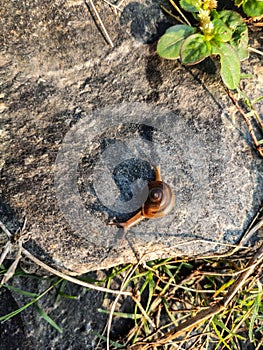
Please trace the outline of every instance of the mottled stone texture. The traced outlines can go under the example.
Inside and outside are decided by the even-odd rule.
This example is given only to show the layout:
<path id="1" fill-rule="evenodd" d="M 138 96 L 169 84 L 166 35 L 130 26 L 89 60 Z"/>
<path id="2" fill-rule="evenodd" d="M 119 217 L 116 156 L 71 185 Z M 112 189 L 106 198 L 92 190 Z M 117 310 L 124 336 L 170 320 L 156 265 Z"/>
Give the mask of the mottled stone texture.
<path id="1" fill-rule="evenodd" d="M 117 15 L 106 3 L 98 2 L 97 6 L 115 45 L 112 49 L 105 41 L 92 18 L 90 9 L 81 1 L 36 1 L 2 1 L 1 8 L 2 28 L 0 32 L 1 48 L 1 219 L 12 230 L 27 217 L 27 229 L 32 235 L 26 246 L 33 254 L 56 267 L 78 274 L 91 270 L 105 268 L 121 263 L 134 262 L 140 257 L 146 260 L 170 256 L 206 254 L 226 250 L 228 245 L 237 242 L 260 205 L 263 191 L 262 163 L 255 151 L 245 125 L 231 105 L 220 82 L 217 64 L 207 60 L 195 67 L 185 68 L 177 62 L 165 61 L 157 56 L 154 42 L 170 23 L 160 10 L 158 2 L 125 2 Z M 176 198 L 175 210 L 162 219 L 142 222 L 127 233 L 126 238 L 122 241 L 122 232 L 115 227 L 106 225 L 109 219 L 125 220 L 132 215 L 125 205 L 143 182 L 154 179 L 154 165 L 161 163 L 163 179 L 174 187 Z M 255 74 L 253 79 L 244 83 L 250 96 L 257 97 L 262 93 L 262 70 L 259 57 L 252 53 L 249 61 L 243 64 L 243 72 Z M 66 157 L 73 157 L 72 163 L 65 165 L 58 156 L 62 151 Z M 114 195 L 119 196 L 119 207 L 113 207 Z M 254 32 L 253 45 L 257 47 L 259 34 Z M 118 210 L 123 199 L 124 210 Z M 262 114 L 262 104 L 257 107 Z M 115 146 L 117 141 L 122 150 Z"/>

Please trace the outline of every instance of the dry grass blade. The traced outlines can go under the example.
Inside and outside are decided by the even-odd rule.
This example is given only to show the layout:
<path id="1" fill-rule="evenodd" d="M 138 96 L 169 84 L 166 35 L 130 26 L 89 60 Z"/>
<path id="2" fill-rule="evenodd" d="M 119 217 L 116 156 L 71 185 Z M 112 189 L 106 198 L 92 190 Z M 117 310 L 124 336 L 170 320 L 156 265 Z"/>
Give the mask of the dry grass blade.
<path id="1" fill-rule="evenodd" d="M 17 266 L 22 255 L 22 244 L 20 244 L 19 249 L 17 253 L 16 257 L 14 261 L 9 268 L 5 274 L 4 274 L 3 278 L 0 283 L 0 287 L 2 287 L 6 282 L 7 284 L 8 280 L 12 278 L 15 273 Z"/>
<path id="2" fill-rule="evenodd" d="M 9 240 L 5 245 L 2 252 L 0 259 L 0 265 L 1 265 L 10 251 L 12 247 L 12 244 Z"/>
<path id="3" fill-rule="evenodd" d="M 141 312 L 143 316 L 155 330 L 156 326 L 149 316 L 147 314 L 140 302 L 140 296 L 139 291 L 137 291 L 137 295 L 132 295 L 132 299 L 136 304 L 138 308 Z M 116 298 L 113 303 L 111 309 L 108 321 L 107 330 L 107 343 L 106 345 L 108 350 L 110 349 L 110 332 L 114 311 L 115 309 L 118 301 L 121 295 L 121 292 Z M 120 292 L 124 289 L 127 282 L 128 282 L 135 272 L 135 271 L 141 263 L 141 261 L 137 261 L 139 262 L 131 268 L 127 275 L 122 282 L 121 289 L 120 287 Z"/>
<path id="4" fill-rule="evenodd" d="M 262 349 L 263 345 L 263 338 L 262 338 L 258 345 L 255 349 L 255 350 L 259 350 Z"/>
<path id="5" fill-rule="evenodd" d="M 190 26 L 191 26 L 190 22 L 188 20 L 184 15 L 180 8 L 177 6 L 173 0 L 169 0 L 172 5 L 177 11 L 183 19 L 187 25 L 188 24 Z"/>
<path id="6" fill-rule="evenodd" d="M 109 35 L 107 30 L 104 25 L 102 20 L 93 2 L 93 0 L 88 0 L 84 2 L 89 9 L 88 1 L 89 2 L 92 9 L 95 14 L 96 17 L 100 25 L 102 31 L 106 39 L 112 48 L 114 45 Z"/>
<path id="7" fill-rule="evenodd" d="M 107 0 L 103 0 L 103 1 L 113 8 L 116 15 L 117 13 L 117 11 L 121 11 L 120 6 L 121 6 L 123 1 L 122 1 L 118 4 L 117 5 L 113 4 L 109 1 Z"/>
<path id="8" fill-rule="evenodd" d="M 107 293 L 115 294 L 119 295 L 119 294 L 127 296 L 132 296 L 131 292 L 120 291 L 102 287 L 94 285 L 90 283 L 85 282 L 73 277 L 67 275 L 47 265 L 35 257 L 28 251 L 24 248 L 22 248 L 22 253 L 39 266 L 43 268 L 49 272 L 53 274 L 63 278 L 68 281 L 82 286 L 87 288 L 96 290 Z"/>
<path id="9" fill-rule="evenodd" d="M 262 158 L 263 156 L 263 145 L 259 143 L 259 142 L 255 134 L 251 121 L 251 116 L 247 116 L 247 115 L 241 107 L 235 97 L 233 93 L 228 89 L 226 89 L 228 95 L 240 114 L 241 114 L 247 124 L 248 130 L 254 143 L 256 149 Z M 252 115 L 258 126 L 259 131 L 262 135 L 263 131 L 263 123 L 254 108 L 252 106 L 251 111 Z"/>
<path id="10" fill-rule="evenodd" d="M 25 236 L 27 235 L 23 234 L 22 236 L 18 235 L 17 241 L 16 239 L 14 243 L 14 245 L 18 243 L 19 247 L 18 253 L 15 262 L 11 265 L 10 270 L 10 274 L 13 270 L 14 271 L 21 256 L 21 253 L 29 258 L 33 262 L 47 271 L 64 279 L 71 282 L 82 286 L 88 288 L 108 293 L 115 294 L 119 295 L 119 294 L 127 296 L 132 296 L 131 292 L 120 291 L 102 287 L 94 285 L 90 283 L 85 282 L 73 277 L 67 275 L 47 265 L 34 256 L 27 250 L 22 246 L 23 241 Z M 6 232 L 10 240 L 13 236 L 8 230 L 2 222 L 0 220 L 0 227 L 4 230 L 2 231 Z M 12 242 L 10 241 L 11 246 L 12 246 Z M 23 227 L 22 232 L 24 229 Z M 10 276 L 8 279 L 11 278 Z"/>
<path id="11" fill-rule="evenodd" d="M 139 309 L 142 313 L 144 317 L 149 323 L 153 328 L 157 328 L 156 327 L 154 323 L 150 318 L 145 311 L 145 310 L 139 301 L 136 297 L 133 297 L 133 299 L 137 305 Z"/>
<path id="12" fill-rule="evenodd" d="M 10 232 L 2 222 L 0 220 L 0 226 L 4 233 L 7 235 L 8 239 L 9 239 L 4 248 L 0 258 L 0 265 L 2 264 L 8 254 L 11 250 L 14 245 L 18 245 L 18 251 L 16 255 L 16 257 L 14 261 L 8 269 L 6 273 L 4 275 L 0 283 L 0 287 L 1 287 L 11 279 L 15 273 L 17 267 L 20 259 L 22 256 L 22 247 L 23 239 L 24 241 L 26 235 L 23 234 L 25 227 L 26 223 L 26 219 L 21 230 L 21 233 L 19 229 L 13 236 Z"/>
<path id="13" fill-rule="evenodd" d="M 185 24 L 185 21 L 180 18 L 181 17 L 176 16 L 172 13 L 173 12 L 167 9 L 167 8 L 162 5 L 161 6 L 162 10 L 168 14 L 170 16 L 175 19 L 179 22 L 183 24 Z"/>
<path id="14" fill-rule="evenodd" d="M 263 52 L 254 48 L 250 47 L 249 46 L 249 51 L 254 52 L 262 56 L 263 56 Z M 263 24 L 262 25 L 263 27 Z"/>
<path id="15" fill-rule="evenodd" d="M 214 305 L 205 310 L 200 311 L 197 315 L 179 325 L 179 326 L 174 328 L 170 331 L 165 333 L 162 337 L 157 340 L 159 341 L 151 342 L 147 344 L 144 342 L 137 343 L 136 345 L 131 347 L 133 349 L 137 349 L 146 350 L 154 346 L 155 347 L 159 347 L 165 345 L 167 345 L 175 339 L 188 331 L 189 331 L 196 327 L 219 312 L 224 309 L 224 306 L 223 306 L 218 303 Z"/>
<path id="16" fill-rule="evenodd" d="M 262 264 L 263 266 L 263 243 L 261 246 L 250 260 L 248 263 L 246 268 L 244 272 L 240 274 L 236 281 L 235 282 L 229 289 L 228 293 L 227 294 L 223 300 L 223 305 L 226 306 L 228 305 L 238 292 L 247 282 L 249 278 L 256 270 L 256 267 L 258 270 Z"/>
<path id="17" fill-rule="evenodd" d="M 222 311 L 225 310 L 242 288 L 250 281 L 250 277 L 257 271 L 262 269 L 263 265 L 263 243 L 252 257 L 247 264 L 246 268 L 240 273 L 236 279 L 229 288 L 225 297 L 221 300 L 213 304 L 209 307 L 200 311 L 194 316 L 188 320 L 182 323 L 178 326 L 167 332 L 156 341 L 147 342 L 147 338 L 131 347 L 133 349 L 139 349 L 146 350 L 153 347 L 157 348 L 169 344 L 177 338 L 182 335 L 192 330 L 203 323 Z M 251 232 L 255 233 L 263 224 L 263 218 L 248 232 L 249 237 Z M 254 283 L 256 283 L 260 276 L 260 274 L 257 275 L 253 280 Z"/>
<path id="18" fill-rule="evenodd" d="M 7 236 L 9 239 L 13 236 L 12 235 L 10 232 L 2 222 L 0 220 L 0 226 L 3 231 Z"/>
<path id="19" fill-rule="evenodd" d="M 125 0 L 120 0 L 120 1 L 117 6 L 119 9 L 120 7 L 121 5 L 122 7 L 122 3 L 123 4 Z"/>
<path id="20" fill-rule="evenodd" d="M 121 286 L 119 294 L 116 297 L 111 308 L 111 309 L 108 320 L 107 329 L 107 350 L 111 349 L 110 348 L 110 332 L 113 316 L 117 303 L 121 295 L 121 291 L 125 288 L 126 281 L 131 277 L 138 266 L 138 264 L 135 266 L 134 266 L 123 281 Z"/>
<path id="21" fill-rule="evenodd" d="M 240 245 L 246 245 L 247 243 L 256 232 L 262 227 L 263 227 L 263 207 L 261 207 L 258 211 L 242 238 L 239 244 Z M 254 223 L 258 220 L 259 220 L 256 224 Z"/>

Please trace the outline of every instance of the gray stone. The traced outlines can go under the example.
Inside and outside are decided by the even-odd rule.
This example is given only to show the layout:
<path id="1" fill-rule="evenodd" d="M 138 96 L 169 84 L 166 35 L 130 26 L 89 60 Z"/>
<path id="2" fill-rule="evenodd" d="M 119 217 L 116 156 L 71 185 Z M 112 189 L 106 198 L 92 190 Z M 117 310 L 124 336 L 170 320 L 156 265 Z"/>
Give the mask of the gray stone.
<path id="1" fill-rule="evenodd" d="M 155 52 L 155 46 L 151 44 L 168 24 L 156 1 L 145 3 L 141 2 L 125 4 L 119 19 L 104 2 L 97 5 L 116 46 L 111 48 L 107 45 L 84 4 L 72 1 L 42 2 L 29 3 L 5 2 L 2 6 L 4 13 L 4 29 L 1 34 L 1 63 L 2 91 L 1 118 L 3 122 L 1 172 L 2 202 L 14 210 L 19 222 L 27 217 L 27 229 L 32 235 L 26 246 L 33 254 L 56 267 L 73 274 L 80 274 L 91 270 L 106 268 L 117 264 L 181 255 L 193 256 L 224 251 L 237 242 L 260 206 L 263 191 L 262 163 L 255 151 L 243 120 L 236 115 L 219 81 L 218 68 L 209 61 L 192 68 L 185 68 L 178 63 L 160 59 Z M 129 230 L 124 240 L 122 230 L 106 224 L 112 219 L 125 220 L 140 207 L 143 199 L 135 194 L 149 181 L 154 179 L 154 167 L 160 163 L 163 179 L 174 188 L 176 199 L 175 209 L 167 216 L 157 220 L 146 220 Z M 254 73 L 258 81 L 244 83 L 253 98 L 262 94 L 262 70 L 257 56 L 253 55 L 243 69 Z M 262 104 L 258 107 L 262 113 Z"/>

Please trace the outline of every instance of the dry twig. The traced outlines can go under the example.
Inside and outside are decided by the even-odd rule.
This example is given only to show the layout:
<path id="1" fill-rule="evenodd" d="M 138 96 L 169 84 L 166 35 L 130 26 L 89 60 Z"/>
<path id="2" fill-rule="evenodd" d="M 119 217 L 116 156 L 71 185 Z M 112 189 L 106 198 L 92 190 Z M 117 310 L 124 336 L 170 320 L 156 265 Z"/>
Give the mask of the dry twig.
<path id="1" fill-rule="evenodd" d="M 94 4 L 93 0 L 85 0 L 85 3 L 88 8 L 89 8 L 88 2 L 89 2 L 92 9 L 95 14 L 96 17 L 100 25 L 102 31 L 106 39 L 112 48 L 114 45 L 107 30 L 104 25 L 102 20 Z"/>

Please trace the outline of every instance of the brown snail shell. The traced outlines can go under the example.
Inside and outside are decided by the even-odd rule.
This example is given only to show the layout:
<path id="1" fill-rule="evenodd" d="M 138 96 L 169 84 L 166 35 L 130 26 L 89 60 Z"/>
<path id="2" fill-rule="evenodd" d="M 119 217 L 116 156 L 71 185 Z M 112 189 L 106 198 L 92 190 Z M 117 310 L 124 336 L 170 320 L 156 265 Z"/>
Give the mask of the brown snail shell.
<path id="1" fill-rule="evenodd" d="M 162 217 L 166 215 L 173 209 L 175 202 L 175 198 L 174 193 L 169 185 L 161 181 L 153 181 L 148 184 L 149 190 L 148 198 L 142 207 L 142 215 L 146 218 L 158 218 Z"/>
<path id="2" fill-rule="evenodd" d="M 164 216 L 168 214 L 174 207 L 175 201 L 175 197 L 174 193 L 172 189 L 169 185 L 162 181 L 160 173 L 160 166 L 156 166 L 156 177 L 155 181 L 151 181 L 148 185 L 149 189 L 149 193 L 147 199 L 143 205 L 140 211 L 131 218 L 125 222 L 120 223 L 116 222 L 112 222 L 109 224 L 122 227 L 125 231 L 145 218 L 151 219 L 155 218 L 159 218 Z"/>

